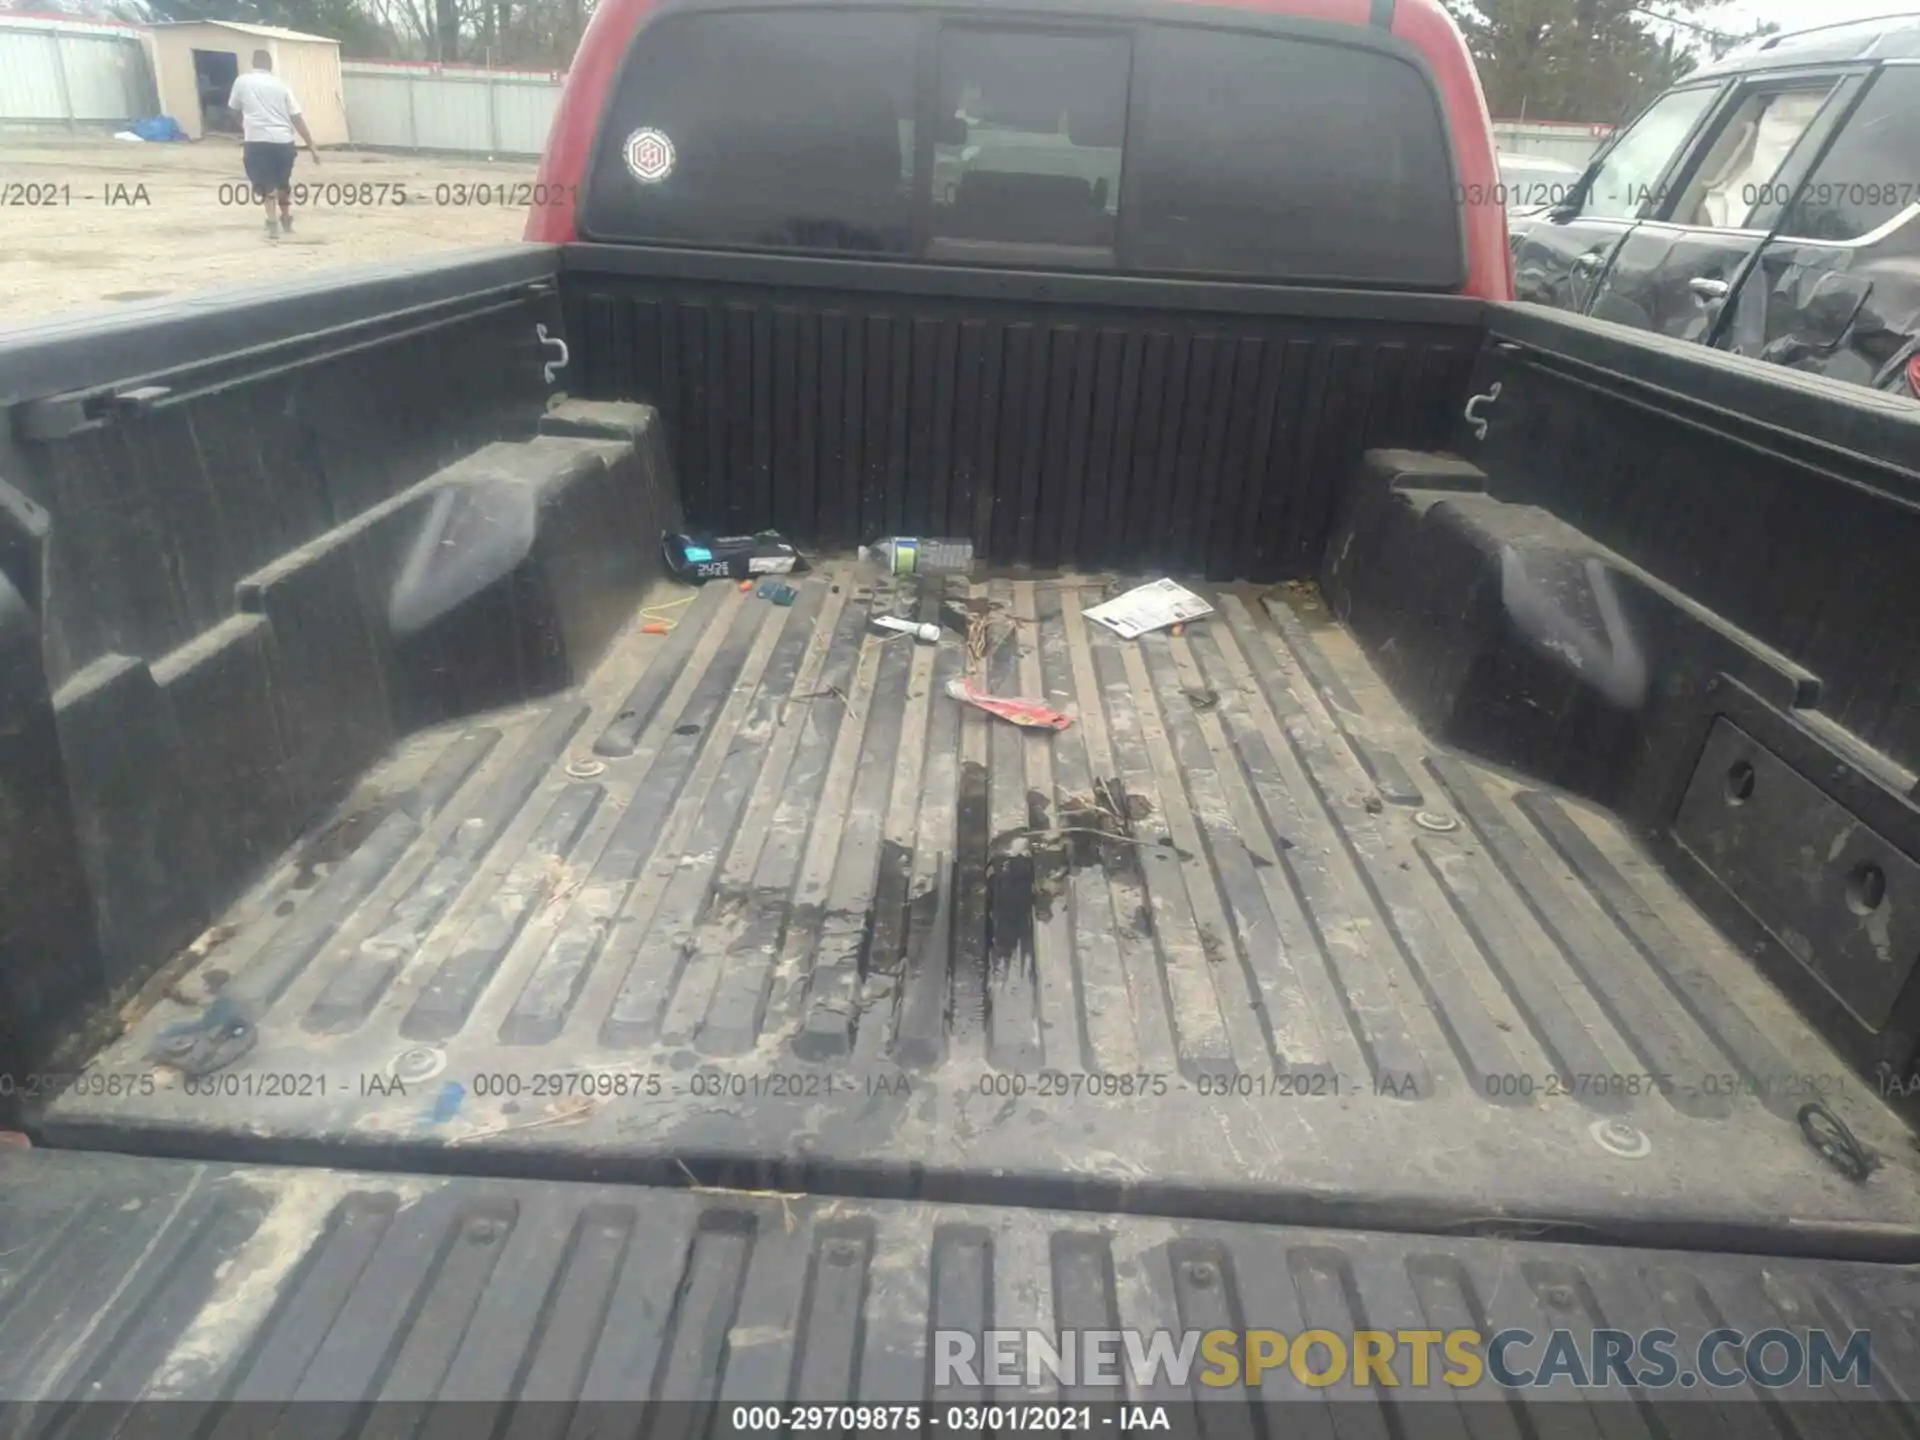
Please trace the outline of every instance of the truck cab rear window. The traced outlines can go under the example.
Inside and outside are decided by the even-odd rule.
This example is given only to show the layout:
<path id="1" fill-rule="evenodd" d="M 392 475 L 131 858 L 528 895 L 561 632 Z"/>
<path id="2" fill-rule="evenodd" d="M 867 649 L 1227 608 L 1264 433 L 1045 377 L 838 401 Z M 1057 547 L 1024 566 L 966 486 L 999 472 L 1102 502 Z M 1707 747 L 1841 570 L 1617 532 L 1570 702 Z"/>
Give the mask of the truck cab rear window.
<path id="1" fill-rule="evenodd" d="M 1136 258 L 1142 268 L 1280 275 L 1298 279 L 1450 285 L 1459 282 L 1463 267 L 1458 212 L 1442 118 L 1430 84 L 1415 66 L 1388 55 L 1353 47 L 1260 38 L 1224 31 L 1162 26 L 1145 40 Z"/>
<path id="2" fill-rule="evenodd" d="M 1431 80 L 1417 63 L 1353 37 L 1302 38 L 1170 23 L 1036 23 L 945 13 L 808 8 L 695 12 L 665 17 L 639 35 L 604 124 L 580 227 L 585 238 L 924 258 L 958 263 L 1057 264 L 1130 271 L 1453 289 L 1465 275 L 1459 206 L 1443 114 Z"/>
<path id="3" fill-rule="evenodd" d="M 950 27 L 941 35 L 933 193 L 933 235 L 944 240 L 1112 249 L 1119 198 L 1130 61 L 1130 41 L 1119 35 L 1068 36 Z"/>
<path id="4" fill-rule="evenodd" d="M 626 67 L 603 133 L 587 203 L 587 231 L 612 238 L 778 249 L 903 254 L 910 250 L 916 22 L 902 13 L 808 10 L 705 13 L 665 18 L 642 33 Z"/>

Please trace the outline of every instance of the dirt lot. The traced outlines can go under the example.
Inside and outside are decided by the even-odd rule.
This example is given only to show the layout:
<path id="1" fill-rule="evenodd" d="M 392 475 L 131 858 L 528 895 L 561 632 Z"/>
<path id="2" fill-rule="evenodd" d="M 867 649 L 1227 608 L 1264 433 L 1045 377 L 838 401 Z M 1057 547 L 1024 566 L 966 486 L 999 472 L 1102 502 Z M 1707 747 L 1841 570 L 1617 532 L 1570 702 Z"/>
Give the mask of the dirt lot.
<path id="1" fill-rule="evenodd" d="M 294 173 L 296 233 L 272 243 L 265 238 L 261 211 L 245 192 L 239 144 L 222 138 L 174 145 L 0 137 L 0 329 L 63 311 L 180 295 L 204 289 L 446 249 L 518 240 L 535 168 L 533 161 L 493 162 L 323 151 L 318 167 L 303 152 Z"/>

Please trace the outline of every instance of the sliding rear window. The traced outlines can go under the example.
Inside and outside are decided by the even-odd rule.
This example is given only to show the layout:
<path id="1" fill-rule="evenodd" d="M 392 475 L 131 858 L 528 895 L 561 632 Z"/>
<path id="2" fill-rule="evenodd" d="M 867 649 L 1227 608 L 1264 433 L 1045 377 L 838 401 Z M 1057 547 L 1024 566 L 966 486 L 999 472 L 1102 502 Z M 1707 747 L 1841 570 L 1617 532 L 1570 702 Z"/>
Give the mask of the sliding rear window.
<path id="1" fill-rule="evenodd" d="M 931 251 L 940 258 L 993 260 L 992 246 L 1059 246 L 1084 252 L 1063 257 L 1079 263 L 1112 263 L 1129 87 L 1130 38 L 1123 34 L 1067 34 L 949 25 L 939 37 Z"/>
<path id="2" fill-rule="evenodd" d="M 643 31 L 629 57 L 604 125 L 583 211 L 582 235 L 597 239 L 1037 266 L 1453 289 L 1465 270 L 1448 135 L 1431 80 L 1416 62 L 1369 43 L 1379 37 L 1325 25 L 1314 38 L 1111 19 L 1025 21 L 986 12 L 902 12 L 799 7 L 774 11 L 698 11 L 666 17 Z"/>

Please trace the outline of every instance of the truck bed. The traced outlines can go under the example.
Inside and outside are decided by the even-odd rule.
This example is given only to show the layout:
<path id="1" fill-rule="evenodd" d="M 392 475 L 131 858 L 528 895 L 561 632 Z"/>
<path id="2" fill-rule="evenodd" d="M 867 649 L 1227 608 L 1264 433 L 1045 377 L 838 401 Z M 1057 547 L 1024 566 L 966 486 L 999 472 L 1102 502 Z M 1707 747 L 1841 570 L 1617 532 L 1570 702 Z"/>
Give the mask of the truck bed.
<path id="1" fill-rule="evenodd" d="M 719 581 L 695 593 L 663 585 L 577 690 L 409 737 L 126 1014 L 126 1029 L 44 1116 L 45 1143 L 208 1159 L 676 1184 L 1362 1227 L 1909 1259 L 1920 1199 L 1906 1128 L 1711 926 L 1607 813 L 1427 741 L 1308 587 L 1211 587 L 1212 619 L 1130 643 L 1081 614 L 1123 579 L 1040 574 L 898 586 L 831 559 L 800 580 L 790 609 Z M 1065 732 L 1023 731 L 945 694 L 968 669 L 993 693 L 1042 696 L 1075 718 Z M 1866 1183 L 1849 1181 L 1803 1136 L 1799 1112 L 1821 1099 L 1882 1162 Z M 236 1057 L 194 1078 L 163 1064 L 171 1032 L 206 1015 L 236 1017 Z M 913 612 L 944 626 L 937 646 L 883 637 L 869 619 Z"/>

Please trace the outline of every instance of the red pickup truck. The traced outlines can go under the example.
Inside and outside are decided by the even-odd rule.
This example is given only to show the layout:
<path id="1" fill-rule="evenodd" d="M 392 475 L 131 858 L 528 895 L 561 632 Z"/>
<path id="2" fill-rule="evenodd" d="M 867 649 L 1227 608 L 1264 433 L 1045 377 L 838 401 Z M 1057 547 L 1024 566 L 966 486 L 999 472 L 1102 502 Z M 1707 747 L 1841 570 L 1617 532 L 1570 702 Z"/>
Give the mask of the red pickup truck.
<path id="1" fill-rule="evenodd" d="M 1903 401 L 1510 300 L 1491 132 L 1464 46 L 1437 3 L 601 3 L 570 77 L 524 245 L 150 306 L 0 336 L 0 1100 L 0 1395 L 34 1435 L 300 1427 L 322 1433 L 1185 1428 L 1215 1434 L 1908 1433 L 1920 1379 L 1920 1162 L 1913 1139 L 1920 961 L 1919 420 Z M 805 554 L 785 606 L 731 582 L 679 583 L 662 539 L 772 532 Z M 1165 576 L 1211 607 L 1183 627 L 1123 636 L 1087 611 Z M 854 550 L 886 536 L 965 537 L 976 567 L 944 576 L 882 574 Z M 1042 701 L 1066 728 L 1024 729 L 960 698 L 971 691 Z"/>

